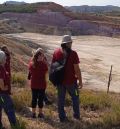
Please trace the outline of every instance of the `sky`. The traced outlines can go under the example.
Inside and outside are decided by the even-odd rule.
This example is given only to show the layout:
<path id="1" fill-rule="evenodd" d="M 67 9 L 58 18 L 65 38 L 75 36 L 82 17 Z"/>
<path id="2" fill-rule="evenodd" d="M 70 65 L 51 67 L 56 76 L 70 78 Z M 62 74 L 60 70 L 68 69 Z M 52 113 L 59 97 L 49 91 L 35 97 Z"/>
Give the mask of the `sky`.
<path id="1" fill-rule="evenodd" d="M 60 4 L 64 6 L 73 6 L 88 5 L 93 5 L 100 6 L 111 5 L 120 6 L 120 0 L 13 0 L 16 1 L 24 1 L 29 3 L 38 2 L 47 2 L 45 1 L 49 2 L 47 1 L 51 2 L 50 1 Z M 0 0 L 0 3 L 2 3 L 6 1 L 10 1 L 8 0 Z"/>

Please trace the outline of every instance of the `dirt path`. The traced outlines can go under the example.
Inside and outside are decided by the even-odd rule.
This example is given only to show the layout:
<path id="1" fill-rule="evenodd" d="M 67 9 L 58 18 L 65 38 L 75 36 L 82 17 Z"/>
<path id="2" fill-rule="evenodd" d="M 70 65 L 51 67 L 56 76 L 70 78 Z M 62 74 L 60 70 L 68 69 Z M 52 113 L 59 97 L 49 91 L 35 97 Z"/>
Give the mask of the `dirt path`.
<path id="1" fill-rule="evenodd" d="M 111 83 L 110 91 L 115 92 L 120 92 L 120 39 L 114 38 L 105 37 L 99 36 L 77 36 L 73 37 L 74 42 L 73 45 L 73 49 L 75 49 L 78 53 L 80 58 L 81 64 L 80 64 L 82 71 L 83 78 L 84 88 L 96 90 L 102 90 L 106 91 L 107 87 L 108 78 L 110 69 L 110 66 L 113 65 L 113 72 L 112 79 L 113 79 Z M 47 49 L 47 53 L 48 55 L 52 55 L 53 51 L 58 47 L 59 47 L 61 42 L 60 42 L 62 38 L 61 36 L 56 36 L 44 35 L 32 33 L 23 33 L 19 34 L 13 34 L 7 35 L 10 37 L 24 40 L 28 40 L 41 45 L 42 47 Z M 50 58 L 49 61 L 51 60 Z"/>

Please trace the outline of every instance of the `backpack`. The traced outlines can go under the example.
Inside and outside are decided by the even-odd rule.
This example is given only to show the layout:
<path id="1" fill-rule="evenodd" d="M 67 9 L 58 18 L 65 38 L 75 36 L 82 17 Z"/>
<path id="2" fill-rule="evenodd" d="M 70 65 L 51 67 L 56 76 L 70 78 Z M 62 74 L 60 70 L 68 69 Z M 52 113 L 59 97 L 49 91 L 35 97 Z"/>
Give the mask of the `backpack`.
<path id="1" fill-rule="evenodd" d="M 49 79 L 55 87 L 56 86 L 57 86 L 62 84 L 64 77 L 65 71 L 65 67 L 66 65 L 70 54 L 69 53 L 67 57 L 62 59 L 63 60 L 56 61 L 53 63 L 51 65 L 49 72 Z"/>

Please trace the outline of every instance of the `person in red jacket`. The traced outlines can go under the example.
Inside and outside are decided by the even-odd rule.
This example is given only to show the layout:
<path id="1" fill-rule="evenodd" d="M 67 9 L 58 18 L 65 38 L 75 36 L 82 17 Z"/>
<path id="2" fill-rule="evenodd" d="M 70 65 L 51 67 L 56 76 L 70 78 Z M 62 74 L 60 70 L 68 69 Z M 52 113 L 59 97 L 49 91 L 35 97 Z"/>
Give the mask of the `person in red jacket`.
<path id="1" fill-rule="evenodd" d="M 14 107 L 13 102 L 10 96 L 10 92 L 11 88 L 10 88 L 11 86 L 9 80 L 9 76 L 5 68 L 6 58 L 6 56 L 4 52 L 2 51 L 0 51 L 0 129 L 3 129 L 2 122 L 2 110 L 3 108 L 6 113 L 10 122 L 11 126 L 16 126 L 16 119 Z"/>
<path id="2" fill-rule="evenodd" d="M 43 105 L 43 101 L 45 93 L 46 85 L 46 74 L 48 70 L 48 67 L 45 61 L 44 60 L 44 55 L 40 52 L 42 51 L 37 50 L 34 54 L 33 58 L 30 64 L 29 65 L 29 71 L 31 75 L 31 82 L 32 98 L 32 117 L 35 118 L 36 118 L 36 107 L 38 104 L 39 110 L 39 112 L 38 117 L 40 118 L 44 118 L 43 112 L 42 111 Z"/>
<path id="3" fill-rule="evenodd" d="M 1 50 L 5 53 L 6 57 L 6 59 L 5 68 L 8 75 L 9 86 L 10 84 L 11 85 L 11 70 L 10 63 L 11 57 L 10 56 L 10 52 L 7 46 L 5 45 L 4 44 L 1 48 Z M 10 85 L 10 88 L 9 90 L 11 95 L 11 87 Z"/>
<path id="4" fill-rule="evenodd" d="M 10 62 L 10 53 L 7 46 L 6 45 L 2 45 L 4 46 L 1 46 L 1 50 L 5 53 L 6 57 L 6 62 L 4 66 L 6 71 L 7 76 L 8 78 L 7 79 L 9 83 L 9 94 L 11 94 L 11 85 L 10 87 L 11 83 L 11 75 Z M 2 116 L 2 111 L 0 111 L 0 120 Z"/>

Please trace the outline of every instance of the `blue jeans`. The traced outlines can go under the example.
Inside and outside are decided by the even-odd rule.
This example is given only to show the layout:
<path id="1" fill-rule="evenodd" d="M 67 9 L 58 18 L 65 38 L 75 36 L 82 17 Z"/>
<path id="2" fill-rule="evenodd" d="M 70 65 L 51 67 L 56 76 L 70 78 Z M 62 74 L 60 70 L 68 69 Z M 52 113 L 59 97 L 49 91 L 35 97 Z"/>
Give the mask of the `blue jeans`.
<path id="1" fill-rule="evenodd" d="M 61 85 L 57 87 L 58 93 L 58 111 L 60 120 L 64 120 L 66 118 L 66 114 L 64 109 L 65 101 L 66 91 L 68 91 L 68 92 L 71 97 L 73 105 L 73 109 L 74 113 L 73 116 L 78 119 L 80 118 L 80 109 L 79 102 L 80 104 L 79 99 L 79 95 L 78 86 L 76 82 L 75 84 L 67 86 L 66 84 L 66 86 L 62 85 Z"/>
<path id="2" fill-rule="evenodd" d="M 2 110 L 3 108 L 8 117 L 9 121 L 11 125 L 15 125 L 16 123 L 16 119 L 15 112 L 12 99 L 11 99 L 10 95 L 6 94 L 0 94 L 0 123 L 2 127 L 2 119 L 1 121 L 2 117 Z"/>

